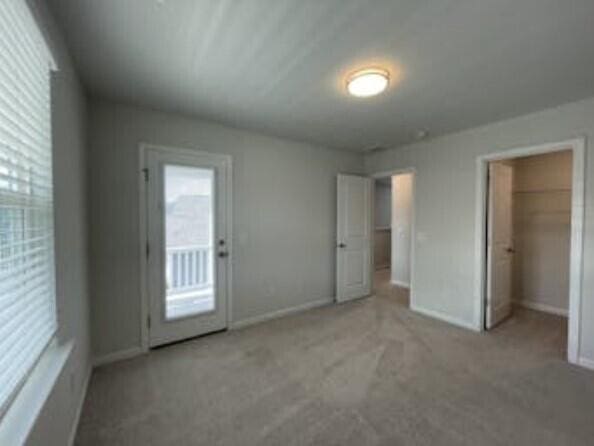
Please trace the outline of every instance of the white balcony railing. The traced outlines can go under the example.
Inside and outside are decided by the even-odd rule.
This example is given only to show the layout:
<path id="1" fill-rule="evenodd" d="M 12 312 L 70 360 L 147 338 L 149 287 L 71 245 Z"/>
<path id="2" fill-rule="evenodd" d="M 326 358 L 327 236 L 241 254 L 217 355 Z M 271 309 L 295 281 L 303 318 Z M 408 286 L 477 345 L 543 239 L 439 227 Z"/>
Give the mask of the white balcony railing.
<path id="1" fill-rule="evenodd" d="M 212 269 L 213 262 L 212 255 L 213 251 L 211 246 L 196 246 L 168 247 L 166 250 L 166 268 L 167 290 L 168 295 L 202 289 L 212 285 Z"/>

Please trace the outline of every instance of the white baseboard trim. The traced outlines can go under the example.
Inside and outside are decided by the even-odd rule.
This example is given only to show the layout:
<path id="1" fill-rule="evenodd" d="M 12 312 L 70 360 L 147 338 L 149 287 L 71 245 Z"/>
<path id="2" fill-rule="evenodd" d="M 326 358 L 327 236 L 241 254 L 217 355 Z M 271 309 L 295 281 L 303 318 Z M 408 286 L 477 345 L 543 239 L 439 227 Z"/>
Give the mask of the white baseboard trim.
<path id="1" fill-rule="evenodd" d="M 525 300 L 514 300 L 513 303 L 520 306 L 530 309 L 560 316 L 568 317 L 568 310 L 545 304 L 533 301 Z"/>
<path id="2" fill-rule="evenodd" d="M 581 356 L 578 360 L 578 365 L 589 369 L 594 370 L 594 360 L 582 357 Z"/>
<path id="3" fill-rule="evenodd" d="M 432 318 L 437 319 L 462 328 L 478 332 L 480 329 L 476 327 L 473 323 L 459 319 L 443 313 L 432 310 L 425 309 L 411 304 L 410 309 L 413 311 Z"/>
<path id="4" fill-rule="evenodd" d="M 335 299 L 330 297 L 301 305 L 271 312 L 257 316 L 229 323 L 229 329 L 237 329 L 260 323 L 266 321 L 279 318 L 334 303 Z M 94 358 L 92 363 L 94 368 L 100 366 L 135 357 L 147 353 L 139 346 L 118 351 Z"/>
<path id="5" fill-rule="evenodd" d="M 96 367 L 107 364 L 135 357 L 146 352 L 139 346 L 131 348 L 118 351 L 94 358 L 93 361 L 93 367 Z"/>
<path id="6" fill-rule="evenodd" d="M 266 321 L 279 318 L 324 306 L 329 305 L 334 303 L 334 298 L 327 298 L 323 299 L 288 308 L 267 313 L 257 316 L 236 321 L 231 323 L 229 329 L 237 329 L 260 323 Z"/>
<path id="7" fill-rule="evenodd" d="M 410 283 L 392 279 L 390 281 L 392 285 L 394 285 L 405 288 L 410 288 Z"/>
<path id="8" fill-rule="evenodd" d="M 68 446 L 73 446 L 75 441 L 76 435 L 85 401 L 92 373 L 93 368 L 94 367 L 90 366 L 87 371 L 83 384 L 79 401 L 76 410 L 75 415 L 71 429 L 68 442 Z"/>

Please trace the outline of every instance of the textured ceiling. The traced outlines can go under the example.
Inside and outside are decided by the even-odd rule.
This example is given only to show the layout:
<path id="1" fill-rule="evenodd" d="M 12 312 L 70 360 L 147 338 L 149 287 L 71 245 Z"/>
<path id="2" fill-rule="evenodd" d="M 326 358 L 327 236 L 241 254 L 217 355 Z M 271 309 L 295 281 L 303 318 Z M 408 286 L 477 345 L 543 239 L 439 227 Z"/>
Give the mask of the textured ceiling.
<path id="1" fill-rule="evenodd" d="M 85 84 L 96 95 L 169 111 L 181 112 L 239 127 L 343 149 L 360 150 L 374 146 L 391 147 L 411 141 L 420 130 L 427 129 L 434 136 L 525 113 L 594 95 L 594 0 L 184 0 L 48 0 L 62 25 Z M 355 99 L 344 94 L 344 75 L 366 65 L 381 65 L 391 70 L 397 81 L 384 96 L 368 99 Z"/>

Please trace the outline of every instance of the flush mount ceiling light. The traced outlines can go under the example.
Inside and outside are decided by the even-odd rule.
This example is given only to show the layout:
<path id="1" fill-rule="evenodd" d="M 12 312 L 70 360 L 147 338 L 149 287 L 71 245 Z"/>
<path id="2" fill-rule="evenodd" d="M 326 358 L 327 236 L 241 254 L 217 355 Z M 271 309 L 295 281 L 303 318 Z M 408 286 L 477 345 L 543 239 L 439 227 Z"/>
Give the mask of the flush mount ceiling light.
<path id="1" fill-rule="evenodd" d="M 347 79 L 347 90 L 352 96 L 361 97 L 369 97 L 377 95 L 383 92 L 387 87 L 389 83 L 389 74 L 386 70 L 375 68 L 369 68 L 353 72 Z"/>

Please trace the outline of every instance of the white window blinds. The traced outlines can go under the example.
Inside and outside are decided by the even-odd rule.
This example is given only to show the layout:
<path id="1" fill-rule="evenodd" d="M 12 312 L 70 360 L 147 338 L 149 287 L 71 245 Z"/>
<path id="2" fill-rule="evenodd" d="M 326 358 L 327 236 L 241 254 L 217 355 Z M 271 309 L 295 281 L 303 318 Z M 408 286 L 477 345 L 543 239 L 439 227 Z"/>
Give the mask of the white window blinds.
<path id="1" fill-rule="evenodd" d="M 51 136 L 50 107 L 50 57 L 44 40 L 31 13 L 24 0 L 1 0 L 0 5 L 0 417 L 5 410 L 52 337 L 56 329 L 55 289 L 54 270 Z"/>

